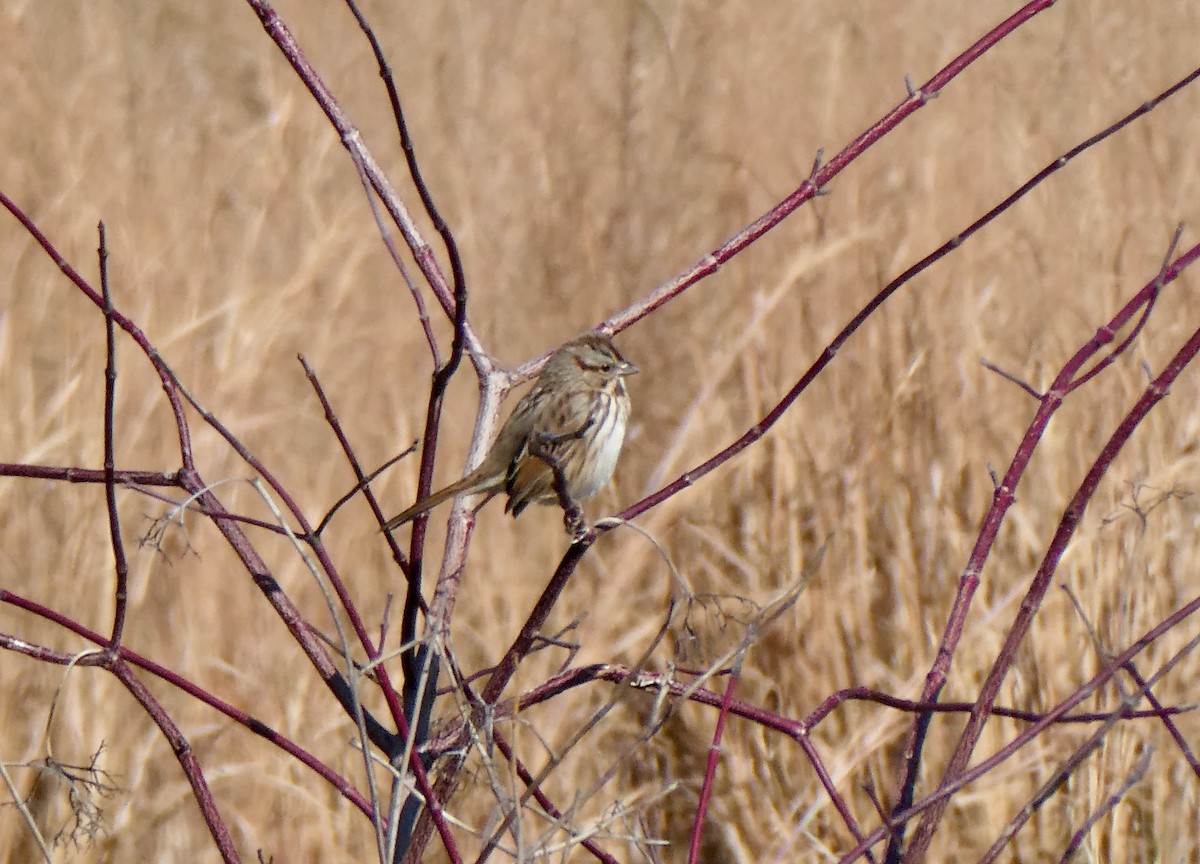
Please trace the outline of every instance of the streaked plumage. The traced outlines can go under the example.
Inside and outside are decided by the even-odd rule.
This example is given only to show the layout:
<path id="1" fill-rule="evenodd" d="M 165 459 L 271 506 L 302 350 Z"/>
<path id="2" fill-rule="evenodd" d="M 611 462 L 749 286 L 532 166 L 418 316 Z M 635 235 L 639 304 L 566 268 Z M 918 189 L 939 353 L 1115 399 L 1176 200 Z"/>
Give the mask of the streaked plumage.
<path id="1" fill-rule="evenodd" d="M 560 466 L 571 498 L 584 501 L 599 492 L 612 477 L 622 446 L 630 412 L 630 401 L 623 378 L 637 372 L 637 367 L 625 360 L 607 337 L 592 332 L 565 344 L 552 355 L 532 389 L 518 402 L 480 466 L 460 480 L 432 494 L 386 522 L 385 529 L 395 528 L 456 495 L 485 493 L 490 497 L 502 491 L 508 495 L 506 511 L 518 516 L 530 503 L 555 503 L 554 474 L 547 462 L 530 452 L 536 438 L 542 436 L 543 448 Z"/>

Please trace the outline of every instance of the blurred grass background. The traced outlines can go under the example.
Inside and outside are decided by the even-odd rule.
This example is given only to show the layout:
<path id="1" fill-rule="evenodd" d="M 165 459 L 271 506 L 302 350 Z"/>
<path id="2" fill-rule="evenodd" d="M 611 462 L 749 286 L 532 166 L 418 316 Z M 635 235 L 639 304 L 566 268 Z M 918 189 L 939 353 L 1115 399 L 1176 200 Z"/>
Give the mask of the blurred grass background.
<path id="1" fill-rule="evenodd" d="M 0 6 L 0 183 L 84 274 L 95 277 L 96 222 L 108 227 L 114 303 L 138 322 L 185 382 L 318 515 L 354 483 L 294 356 L 312 361 L 364 463 L 379 464 L 419 436 L 431 368 L 405 287 L 387 259 L 353 167 L 329 126 L 244 3 L 9 1 Z M 427 179 L 464 252 L 474 326 L 500 360 L 515 364 L 584 330 L 690 264 L 801 183 L 819 147 L 831 155 L 903 98 L 905 74 L 919 84 L 1018 6 L 1015 2 L 492 3 L 363 3 L 392 62 Z M 1175 224 L 1200 225 L 1200 92 L 1193 87 L 1069 166 L 886 305 L 763 442 L 639 521 L 665 544 L 693 588 L 767 602 L 831 539 L 812 587 L 751 653 L 737 695 L 798 718 L 840 687 L 866 685 L 911 698 L 918 693 L 982 512 L 1035 407 L 1029 396 L 979 366 L 984 357 L 1039 387 L 1159 266 Z M 614 487 L 588 508 L 594 516 L 627 504 L 729 443 L 777 400 L 860 305 L 900 271 L 958 231 L 1048 162 L 1195 67 L 1200 6 L 1164 0 L 1151 4 L 1061 2 L 1007 39 L 767 238 L 617 341 L 645 373 L 632 380 L 636 419 Z M 162 550 L 133 553 L 128 644 L 251 711 L 361 782 L 351 729 L 213 529 L 196 520 Z M 1114 464 L 1059 569 L 1113 651 L 1190 599 L 1196 581 L 1197 373 L 1189 369 Z M 0 461 L 101 466 L 104 322 L 10 218 L 0 227 Z M 944 699 L 972 700 L 1069 496 L 1146 381 L 1196 326 L 1196 276 L 1172 284 L 1130 354 L 1066 404 L 1042 443 L 992 555 Z M 98 746 L 121 791 L 104 802 L 107 830 L 92 843 L 57 849 L 59 861 L 210 860 L 215 856 L 183 777 L 159 733 L 106 674 L 76 669 L 63 684 L 51 737 L 57 758 L 83 764 Z M 246 859 L 259 847 L 278 861 L 371 861 L 374 845 L 367 822 L 316 778 L 249 734 L 151 680 L 193 745 Z M 1123 723 L 1015 840 L 1007 861 L 1056 860 L 1073 831 L 1123 780 L 1142 751 L 1155 748 L 1149 773 L 1089 835 L 1084 861 L 1194 860 L 1199 784 L 1156 722 Z M 705 861 L 821 861 L 850 847 L 847 835 L 794 744 L 734 721 L 706 837 Z M 105 631 L 111 615 L 111 559 L 100 486 L 0 481 L 0 583 Z M 496 662 L 566 546 L 558 516 L 542 509 L 512 523 L 494 506 L 482 512 L 456 620 L 455 645 L 467 670 Z M 590 553 L 555 613 L 559 627 L 578 617 L 579 662 L 632 661 L 660 624 L 671 581 L 654 549 L 631 533 L 615 532 Z M 333 0 L 291 0 L 276 7 L 397 185 L 406 176 L 374 64 L 348 10 Z M 660 860 L 681 861 L 715 714 L 689 706 L 583 812 L 680 782 L 680 789 L 645 811 L 645 827 L 676 843 Z M 1088 731 L 1061 729 L 956 798 L 930 860 L 973 860 Z M 875 825 L 865 785 L 890 796 L 909 718 L 874 706 L 847 705 L 813 735 L 862 824 Z M 1064 697 L 1102 665 L 1065 596 L 1051 593 L 1000 701 L 1037 710 Z M 172 470 L 178 458 L 160 387 L 127 340 L 119 350 L 117 465 Z M 8 653 L 0 658 L 0 758 L 11 764 L 44 756 L 47 713 L 63 672 Z M 370 622 L 402 583 L 364 503 L 356 499 L 325 538 Z M 597 779 L 646 718 L 622 708 L 553 776 L 546 791 L 562 803 Z M 451 390 L 438 478 L 458 476 L 474 416 L 474 386 L 465 372 Z M 330 624 L 317 591 L 282 541 L 260 539 L 278 579 L 320 627 Z M 605 696 L 599 689 L 528 712 L 537 734 L 561 741 Z M 209 482 L 250 476 L 214 435 L 195 425 L 197 460 Z M 73 652 L 84 645 L 12 608 L 0 608 L 0 631 Z M 0 844 L 12 862 L 35 860 L 16 809 L 0 809 Z M 129 492 L 119 502 L 130 547 L 164 507 Z M 407 460 L 376 484 L 391 510 L 410 503 L 417 463 Z M 1155 691 L 1165 703 L 1192 702 L 1198 664 L 1190 657 Z M 927 770 L 939 771 L 962 721 L 935 722 Z M 1141 656 L 1147 676 L 1193 633 L 1184 626 Z M 737 643 L 739 628 L 714 616 L 700 625 L 715 651 Z M 233 508 L 268 515 L 244 482 L 218 490 Z M 53 787 L 35 799 L 51 835 L 66 817 Z M 999 748 L 1019 726 L 992 720 L 977 756 Z M 481 822 L 488 797 L 465 788 L 453 809 Z M 541 658 L 516 683 L 532 687 L 563 655 Z M 544 757 L 533 731 L 512 730 L 533 765 Z M 1184 716 L 1181 729 L 1200 745 L 1200 722 Z M 1088 708 L 1116 705 L 1111 686 Z"/>

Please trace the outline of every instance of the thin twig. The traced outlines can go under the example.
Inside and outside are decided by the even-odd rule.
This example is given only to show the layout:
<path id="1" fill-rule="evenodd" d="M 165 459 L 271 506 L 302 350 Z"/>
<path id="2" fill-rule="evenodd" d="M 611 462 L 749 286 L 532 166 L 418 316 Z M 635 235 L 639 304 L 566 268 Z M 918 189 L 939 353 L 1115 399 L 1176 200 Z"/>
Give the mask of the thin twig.
<path id="1" fill-rule="evenodd" d="M 1174 355 L 1160 375 L 1150 384 L 1107 441 L 1064 511 L 1054 537 L 1049 545 L 995 661 L 983 683 L 975 706 L 968 718 L 944 774 L 945 781 L 952 781 L 965 769 L 982 731 L 985 720 L 1023 640 L 1049 587 L 1060 560 L 1102 478 L 1115 458 L 1147 415 L 1165 396 L 1170 386 L 1200 351 L 1200 330 L 1196 330 Z M 947 805 L 945 800 L 936 803 L 922 815 L 907 854 L 919 862 Z M 1200 255 L 1200 245 L 1189 252 L 1189 262 Z M 1158 279 L 1149 288 L 1156 293 Z"/>
<path id="2" fill-rule="evenodd" d="M 1044 394 L 1022 379 L 1013 374 L 1006 371 L 984 358 L 980 361 L 982 366 L 985 368 L 1017 386 L 1035 399 L 1039 401 L 1044 398 Z"/>
<path id="3" fill-rule="evenodd" d="M 1164 257 L 1156 278 L 1151 282 L 1149 294 L 1138 321 L 1127 336 L 1104 357 L 1085 373 L 1081 374 L 1071 381 L 1067 391 L 1077 389 L 1085 384 L 1114 362 L 1130 345 L 1143 330 L 1167 280 L 1167 275 L 1170 269 L 1171 260 L 1178 246 L 1184 226 L 1180 223 L 1176 228 Z M 1108 334 L 1110 339 L 1115 338 L 1115 332 Z"/>
<path id="4" fill-rule="evenodd" d="M 1186 739 L 1170 715 L 1164 712 L 1160 718 L 1168 734 L 1176 744 L 1185 760 L 1196 776 L 1200 779 L 1200 763 Z M 1091 640 L 1098 654 L 1105 663 L 1111 661 L 1111 654 L 1102 643 L 1091 620 L 1085 613 L 1081 603 L 1069 586 L 1061 585 L 1075 610 L 1087 629 Z M 1145 693 L 1145 698 L 1155 710 L 1162 711 L 1164 707 L 1158 699 L 1147 687 L 1146 679 L 1141 674 L 1136 664 L 1131 660 L 1122 667 Z"/>
<path id="5" fill-rule="evenodd" d="M 25 463 L 0 463 L 0 476 L 4 476 L 52 480 L 71 483 L 94 484 L 107 482 L 107 472 L 103 469 L 91 469 L 74 466 L 60 466 L 36 465 Z M 125 485 L 181 487 L 180 471 L 168 472 L 144 470 L 113 470 L 112 477 L 113 481 Z"/>
<path id="6" fill-rule="evenodd" d="M 1017 484 L 1056 404 L 1044 398 L 1045 416 L 1035 416 L 1003 480 L 996 483 L 993 503 L 977 536 L 977 540 L 961 576 L 958 590 L 934 661 L 927 675 L 921 696 L 921 701 L 934 701 L 944 685 L 952 656 L 961 637 L 965 621 L 982 570 L 1008 509 L 1012 505 Z M 1196 69 L 1100 132 L 1083 141 L 1046 166 L 969 228 L 966 236 L 1005 210 L 1018 199 L 1083 152 L 1112 136 L 1199 78 L 1200 69 Z M 1135 311 L 1150 301 L 1173 276 L 1161 267 L 1158 278 L 1140 292 L 1068 362 L 1046 395 L 1067 389 L 1085 363 L 1129 321 Z M 904 809 L 911 804 L 919 771 L 923 742 L 927 731 L 928 717 L 917 721 L 910 732 L 905 750 L 906 766 L 897 797 L 897 809 Z M 886 864 L 897 864 L 902 853 L 903 836 L 902 832 L 890 842 Z M 1180 268 L 1181 260 L 1177 258 L 1175 272 Z"/>
<path id="7" fill-rule="evenodd" d="M 114 318 L 107 264 L 106 228 L 102 221 L 98 224 L 99 244 L 97 249 L 102 293 L 106 340 L 106 354 L 103 432 L 105 493 L 111 545 L 113 551 L 115 576 L 113 622 L 108 650 L 115 652 L 121 645 L 127 612 L 128 584 L 128 565 L 120 529 L 116 498 L 114 443 L 115 433 L 115 391 L 117 375 Z"/>

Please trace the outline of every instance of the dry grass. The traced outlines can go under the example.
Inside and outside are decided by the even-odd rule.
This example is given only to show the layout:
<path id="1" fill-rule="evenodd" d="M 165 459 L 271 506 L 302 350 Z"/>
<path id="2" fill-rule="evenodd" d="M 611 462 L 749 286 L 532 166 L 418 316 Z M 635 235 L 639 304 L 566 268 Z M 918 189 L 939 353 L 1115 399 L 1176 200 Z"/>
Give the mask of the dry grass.
<path id="1" fill-rule="evenodd" d="M 294 358 L 301 351 L 315 365 L 364 463 L 379 464 L 419 435 L 429 370 L 406 290 L 387 260 L 353 168 L 326 122 L 243 4 L 9 1 L 1 11 L 1 184 L 84 273 L 95 274 L 96 221 L 108 224 L 115 302 L 139 323 L 192 390 L 318 515 L 353 483 Z M 428 179 L 463 248 L 475 326 L 501 361 L 516 363 L 592 325 L 689 264 L 801 183 L 819 146 L 837 150 L 902 98 L 905 73 L 920 82 L 1010 12 L 1012 2 L 764 3 L 364 4 L 393 61 Z M 798 718 L 838 688 L 860 684 L 911 698 L 918 693 L 992 488 L 988 466 L 1004 469 L 1033 411 L 1034 401 L 978 364 L 983 356 L 1038 386 L 1158 267 L 1175 223 L 1200 226 L 1200 91 L 1193 87 L 1073 164 L 900 294 L 862 330 L 766 440 L 639 521 L 664 544 L 695 589 L 769 601 L 831 537 L 813 586 L 750 653 L 737 695 Z M 1193 68 L 1200 6 L 1179 0 L 1151 4 L 1062 2 L 1003 43 L 779 229 L 618 341 L 646 373 L 633 381 L 637 420 L 614 488 L 588 510 L 609 513 L 712 454 L 772 406 L 862 302 L 1049 161 Z M 187 539 L 132 555 L 130 645 L 247 709 L 357 780 L 363 772 L 349 726 L 215 531 L 199 521 Z M 1123 647 L 1194 595 L 1200 496 L 1166 497 L 1142 519 L 1130 506 L 1200 486 L 1200 388 L 1189 370 L 1111 468 L 1060 568 L 1109 649 Z M 90 844 L 58 848 L 56 861 L 213 860 L 212 846 L 168 746 L 118 685 L 96 670 L 63 671 L 8 652 L 0 656 L 0 758 L 9 764 L 44 756 L 47 711 L 61 683 L 51 737 L 56 756 L 80 764 L 104 741 L 103 763 L 122 790 L 105 801 L 106 829 Z M 103 322 L 11 219 L 0 223 L 0 461 L 101 465 Z M 1146 381 L 1196 326 L 1196 276 L 1172 284 L 1132 353 L 1066 404 L 1039 448 L 988 566 L 944 698 L 972 701 L 1068 498 Z M 245 858 L 261 847 L 280 861 L 372 861 L 373 836 L 361 815 L 278 751 L 162 685 L 151 684 L 192 741 Z M 1013 844 L 1010 861 L 1056 860 L 1074 829 L 1121 783 L 1145 748 L 1155 748 L 1149 773 L 1090 834 L 1082 861 L 1193 861 L 1200 785 L 1156 721 L 1121 724 Z M 736 721 L 728 729 L 704 861 L 824 861 L 853 845 L 794 744 Z M 8 479 L 0 483 L 0 583 L 104 631 L 111 616 L 111 558 L 100 488 Z M 467 670 L 495 663 L 566 546 L 557 515 L 540 510 L 511 523 L 496 506 L 482 512 L 455 624 L 455 648 Z M 655 550 L 631 532 L 615 532 L 590 553 L 558 607 L 557 626 L 579 615 L 580 662 L 633 661 L 660 623 L 671 580 Z M 404 174 L 374 67 L 347 11 L 334 0 L 293 0 L 278 9 L 397 183 Z M 680 790 L 645 809 L 647 826 L 677 844 L 661 860 L 681 862 L 715 713 L 689 705 L 587 807 L 638 800 L 677 780 Z M 955 800 L 930 860 L 973 861 L 1087 732 L 1081 727 L 1053 733 Z M 847 705 L 813 736 L 861 823 L 876 825 L 863 784 L 892 795 L 909 717 L 874 706 Z M 1002 705 L 1049 708 L 1102 666 L 1065 594 L 1051 593 L 1001 695 Z M 149 367 L 126 340 L 120 347 L 117 462 L 124 467 L 175 468 L 172 425 Z M 370 622 L 401 581 L 365 505 L 356 500 L 326 537 Z M 635 700 L 608 719 L 548 782 L 560 804 L 591 785 L 637 734 L 649 703 Z M 512 733 L 531 764 L 608 696 L 600 686 L 533 711 Z M 439 477 L 458 472 L 473 419 L 474 392 L 465 373 L 451 391 Z M 329 623 L 314 585 L 280 541 L 261 541 L 280 581 L 320 627 Z M 0 631 L 74 652 L 84 644 L 3 605 Z M 209 480 L 250 476 L 211 433 L 197 435 L 197 458 Z M 0 809 L 0 845 L 14 862 L 36 860 L 16 809 Z M 1197 661 L 1189 656 L 1155 691 L 1165 704 L 1194 701 Z M 132 540 L 163 510 L 152 499 L 124 493 L 121 525 Z M 396 509 L 410 501 L 416 462 L 396 467 L 377 488 Z M 962 721 L 935 721 L 926 776 L 937 777 Z M 1172 632 L 1138 659 L 1148 675 L 1193 635 L 1194 625 Z M 738 642 L 737 623 L 701 620 L 708 657 Z M 246 483 L 220 489 L 231 509 L 269 516 Z M 454 812 L 480 820 L 489 805 L 481 783 L 460 793 Z M 1021 725 L 993 720 L 976 758 L 1000 748 Z M 34 800 L 51 834 L 65 818 L 53 790 Z M 520 690 L 563 659 L 546 655 L 520 673 Z M 1181 730 L 1200 746 L 1200 721 L 1183 716 Z M 1115 705 L 1111 686 L 1089 708 Z M 31 772 L 10 768 L 24 792 Z"/>

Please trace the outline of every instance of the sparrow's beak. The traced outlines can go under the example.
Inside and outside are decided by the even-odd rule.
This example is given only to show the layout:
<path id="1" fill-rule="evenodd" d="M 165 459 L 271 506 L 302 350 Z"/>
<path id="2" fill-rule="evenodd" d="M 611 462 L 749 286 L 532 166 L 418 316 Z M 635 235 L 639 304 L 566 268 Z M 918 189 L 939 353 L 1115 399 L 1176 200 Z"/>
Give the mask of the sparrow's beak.
<path id="1" fill-rule="evenodd" d="M 627 361 L 623 361 L 617 368 L 617 373 L 623 377 L 635 374 L 640 371 L 637 366 Z"/>

